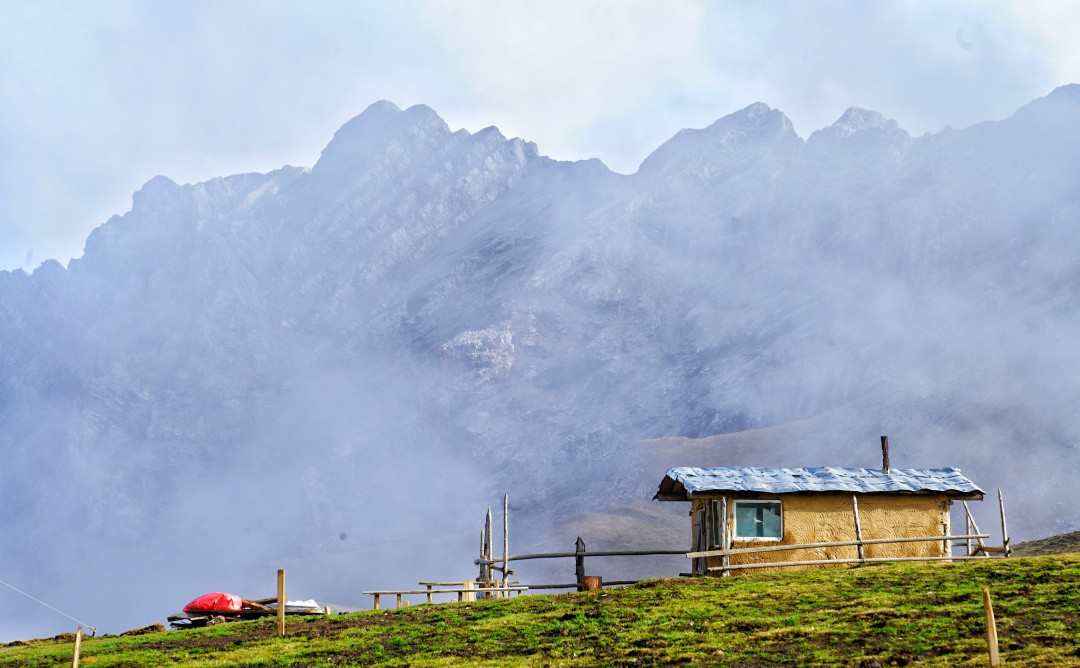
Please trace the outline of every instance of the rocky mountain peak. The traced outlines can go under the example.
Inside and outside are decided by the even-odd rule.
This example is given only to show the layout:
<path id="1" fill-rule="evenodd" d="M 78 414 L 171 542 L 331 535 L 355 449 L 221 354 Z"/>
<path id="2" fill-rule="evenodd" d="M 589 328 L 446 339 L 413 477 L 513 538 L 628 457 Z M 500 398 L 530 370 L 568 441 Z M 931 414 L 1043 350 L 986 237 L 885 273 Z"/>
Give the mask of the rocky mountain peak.
<path id="1" fill-rule="evenodd" d="M 791 122 L 784 113 L 758 102 L 719 119 L 703 129 L 683 129 L 646 158 L 639 171 L 645 173 L 652 173 L 701 161 L 724 161 L 724 156 L 751 150 L 764 154 L 774 150 L 784 151 L 802 143 Z"/>
<path id="2" fill-rule="evenodd" d="M 894 119 L 888 119 L 883 115 L 876 111 L 855 107 L 849 107 L 836 122 L 830 126 L 817 131 L 811 134 L 808 143 L 833 142 L 858 137 L 893 137 L 906 140 L 909 136 Z"/>
<path id="3" fill-rule="evenodd" d="M 445 142 L 451 133 L 445 121 L 426 105 L 415 105 L 403 111 L 395 105 L 387 101 L 379 101 L 369 106 L 366 110 L 343 125 L 323 151 L 311 173 L 319 175 L 336 172 L 348 172 L 362 167 L 374 158 L 382 155 L 387 151 L 398 151 L 408 153 L 417 150 L 429 149 Z"/>

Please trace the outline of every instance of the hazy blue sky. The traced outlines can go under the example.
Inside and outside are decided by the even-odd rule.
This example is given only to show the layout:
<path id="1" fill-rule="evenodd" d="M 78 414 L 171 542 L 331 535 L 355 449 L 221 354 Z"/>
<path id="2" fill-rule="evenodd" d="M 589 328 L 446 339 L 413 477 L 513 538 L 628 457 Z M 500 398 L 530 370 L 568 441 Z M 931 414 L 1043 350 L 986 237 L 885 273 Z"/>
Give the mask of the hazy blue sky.
<path id="1" fill-rule="evenodd" d="M 803 136 L 834 121 L 849 105 L 877 109 L 916 135 L 1000 118 L 1063 83 L 1080 81 L 1080 47 L 1075 46 L 1080 4 L 1069 0 L 1026 2 L 919 0 L 890 3 L 847 0 L 745 2 L 670 0 L 656 2 L 567 0 L 517 1 L 286 2 L 233 0 L 200 2 L 0 0 L 0 269 L 33 268 L 45 260 L 78 257 L 88 231 L 130 208 L 131 193 L 158 173 L 184 183 L 244 171 L 268 171 L 284 164 L 311 166 L 337 127 L 378 99 L 431 105 L 456 130 L 498 125 L 504 134 L 536 141 L 542 153 L 561 159 L 597 157 L 619 172 L 633 172 L 646 155 L 682 127 L 699 127 L 758 100 L 784 110 Z"/>

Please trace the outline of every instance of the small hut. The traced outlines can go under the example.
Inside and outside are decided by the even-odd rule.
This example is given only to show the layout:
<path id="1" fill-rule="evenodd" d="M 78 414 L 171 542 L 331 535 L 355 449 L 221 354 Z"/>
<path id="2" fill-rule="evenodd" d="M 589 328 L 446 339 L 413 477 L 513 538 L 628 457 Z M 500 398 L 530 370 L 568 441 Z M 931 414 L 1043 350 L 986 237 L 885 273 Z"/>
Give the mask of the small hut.
<path id="1" fill-rule="evenodd" d="M 707 468 L 678 467 L 667 471 L 654 498 L 663 501 L 691 502 L 693 551 L 875 540 L 879 539 L 951 537 L 950 508 L 954 500 L 983 499 L 983 492 L 956 468 L 914 469 L 878 469 L 825 467 L 793 468 L 733 467 Z M 814 547 L 728 555 L 727 562 L 717 555 L 693 560 L 694 574 L 703 575 L 736 564 L 917 557 L 949 557 L 952 548 L 948 540 Z"/>

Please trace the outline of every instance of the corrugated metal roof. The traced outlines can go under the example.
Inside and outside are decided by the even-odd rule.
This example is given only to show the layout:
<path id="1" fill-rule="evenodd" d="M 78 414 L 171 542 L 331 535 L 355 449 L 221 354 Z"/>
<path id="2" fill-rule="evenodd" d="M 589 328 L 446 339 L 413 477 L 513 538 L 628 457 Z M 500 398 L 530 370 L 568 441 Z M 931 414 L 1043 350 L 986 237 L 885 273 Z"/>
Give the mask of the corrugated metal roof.
<path id="1" fill-rule="evenodd" d="M 969 498 L 982 498 L 983 492 L 956 468 L 912 469 L 893 469 L 887 473 L 879 469 L 820 467 L 796 468 L 734 467 L 701 468 L 677 467 L 669 470 L 661 484 L 656 498 L 690 497 L 695 494 L 705 492 L 744 492 L 777 494 L 801 492 L 898 493 L 922 493 L 927 492 L 948 493 Z"/>

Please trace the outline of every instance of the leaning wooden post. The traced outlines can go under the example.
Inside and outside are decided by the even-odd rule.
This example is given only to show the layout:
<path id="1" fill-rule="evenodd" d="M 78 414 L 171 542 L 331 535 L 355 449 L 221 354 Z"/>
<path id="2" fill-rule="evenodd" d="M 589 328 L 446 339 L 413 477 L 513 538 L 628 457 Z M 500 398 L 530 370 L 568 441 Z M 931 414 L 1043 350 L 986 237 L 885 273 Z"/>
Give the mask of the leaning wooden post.
<path id="1" fill-rule="evenodd" d="M 575 548 L 575 566 L 576 578 L 578 586 L 578 591 L 584 591 L 585 565 L 584 561 L 585 555 L 585 544 L 581 537 L 577 537 Z"/>
<path id="2" fill-rule="evenodd" d="M 967 515 L 963 515 L 963 535 L 969 536 L 963 540 L 964 547 L 968 548 L 967 556 L 971 557 L 971 520 Z"/>
<path id="3" fill-rule="evenodd" d="M 1000 662 L 996 624 L 990 595 L 989 588 L 984 588 L 983 592 L 984 612 L 985 612 L 987 640 L 990 666 L 996 668 L 1000 666 Z"/>
<path id="4" fill-rule="evenodd" d="M 285 571 L 280 569 L 277 572 L 277 633 L 279 637 L 285 637 L 285 614 L 286 610 L 285 579 Z"/>
<path id="5" fill-rule="evenodd" d="M 967 517 L 976 535 L 981 534 L 981 530 L 979 529 L 978 525 L 970 511 L 969 507 L 966 501 L 962 502 Z M 984 548 L 984 544 L 981 538 L 976 538 L 977 547 L 976 552 L 982 552 L 984 557 L 989 557 L 989 553 Z"/>
<path id="6" fill-rule="evenodd" d="M 508 568 L 508 495 L 504 494 L 503 515 L 503 538 L 502 581 L 502 586 L 505 590 L 507 586 L 509 569 Z M 504 591 L 497 594 L 497 598 L 509 597 L 508 593 Z"/>
<path id="7" fill-rule="evenodd" d="M 859 514 L 857 496 L 853 495 L 854 526 L 855 530 L 857 545 L 857 553 L 860 563 L 865 563 L 864 549 Z"/>
<path id="8" fill-rule="evenodd" d="M 1003 553 L 1005 557 L 1009 557 L 1011 554 L 1010 540 L 1007 531 L 1005 512 L 1002 493 L 1000 487 L 998 490 L 998 496 L 1000 513 L 1002 530 L 1003 544 Z"/>
<path id="9" fill-rule="evenodd" d="M 80 625 L 77 629 L 74 645 L 72 668 L 78 668 L 80 659 L 81 643 L 83 629 Z"/>

